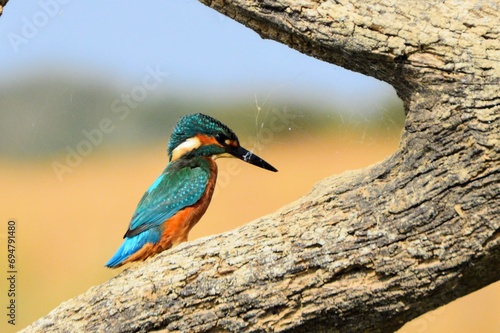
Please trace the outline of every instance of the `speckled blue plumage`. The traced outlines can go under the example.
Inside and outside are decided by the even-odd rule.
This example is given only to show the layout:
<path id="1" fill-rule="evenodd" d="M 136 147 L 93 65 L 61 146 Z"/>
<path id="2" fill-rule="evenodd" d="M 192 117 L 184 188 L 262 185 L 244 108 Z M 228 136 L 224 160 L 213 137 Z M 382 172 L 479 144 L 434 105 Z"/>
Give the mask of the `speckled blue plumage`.
<path id="1" fill-rule="evenodd" d="M 105 265 L 109 267 L 114 267 L 120 264 L 147 243 L 157 243 L 161 237 L 162 231 L 162 224 L 176 213 L 186 207 L 195 204 L 201 197 L 205 191 L 210 177 L 209 163 L 201 156 L 187 160 L 181 159 L 169 163 L 164 171 L 144 194 L 138 205 L 125 235 L 125 239 L 122 245 L 111 259 Z"/>
<path id="2" fill-rule="evenodd" d="M 105 265 L 109 267 L 117 267 L 128 261 L 140 260 L 171 247 L 174 241 L 185 241 L 190 228 L 198 221 L 205 211 L 210 201 L 214 186 L 217 169 L 211 156 L 234 156 L 246 162 L 271 171 L 278 171 L 265 161 L 240 146 L 236 135 L 227 126 L 208 116 L 199 113 L 183 116 L 177 123 L 172 133 L 168 147 L 169 163 L 163 172 L 153 183 L 142 197 L 133 215 L 123 243 L 111 259 Z"/>
<path id="3" fill-rule="evenodd" d="M 196 134 L 201 133 L 211 136 L 214 136 L 219 133 L 224 133 L 229 139 L 238 141 L 238 139 L 234 133 L 228 127 L 217 120 L 201 113 L 189 114 L 180 118 L 171 135 L 168 147 L 169 158 L 171 158 L 174 149 L 188 139 L 195 136 Z"/>

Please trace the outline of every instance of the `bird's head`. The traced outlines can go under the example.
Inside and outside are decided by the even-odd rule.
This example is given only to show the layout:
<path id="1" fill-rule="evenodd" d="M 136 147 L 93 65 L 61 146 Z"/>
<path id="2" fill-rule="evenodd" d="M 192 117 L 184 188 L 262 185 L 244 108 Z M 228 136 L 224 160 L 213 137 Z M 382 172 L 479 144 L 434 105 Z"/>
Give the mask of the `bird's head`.
<path id="1" fill-rule="evenodd" d="M 274 167 L 253 153 L 240 146 L 238 138 L 232 130 L 217 120 L 209 116 L 200 113 L 183 116 L 177 123 L 172 133 L 168 147 L 168 153 L 170 161 L 174 161 L 180 158 L 185 158 L 197 156 L 216 157 L 236 157 L 246 162 L 271 171 L 277 171 Z"/>

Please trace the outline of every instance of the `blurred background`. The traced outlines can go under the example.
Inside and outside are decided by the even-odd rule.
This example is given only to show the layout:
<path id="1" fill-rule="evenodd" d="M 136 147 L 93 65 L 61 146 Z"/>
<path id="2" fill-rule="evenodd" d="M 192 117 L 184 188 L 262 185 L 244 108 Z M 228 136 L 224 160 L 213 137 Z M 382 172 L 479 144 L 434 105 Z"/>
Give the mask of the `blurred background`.
<path id="1" fill-rule="evenodd" d="M 216 117 L 235 131 L 243 144 L 279 169 L 279 173 L 270 173 L 235 160 L 219 160 L 219 180 L 212 203 L 206 214 L 190 234 L 190 240 L 232 229 L 273 211 L 305 194 L 322 178 L 348 170 L 365 167 L 385 158 L 397 149 L 404 118 L 402 104 L 389 85 L 306 56 L 275 42 L 261 39 L 256 33 L 195 1 L 146 2 L 136 6 L 129 2 L 40 0 L 36 1 L 10 1 L 0 19 L 0 53 L 2 68 L 0 79 L 0 197 L 1 309 L 0 332 L 14 332 L 47 313 L 61 303 L 118 274 L 121 270 L 109 270 L 103 266 L 120 244 L 136 204 L 167 163 L 166 145 L 172 128 L 179 116 L 187 113 L 202 112 Z M 404 326 L 399 332 L 500 332 L 500 287 L 498 283 L 425 315 Z M 8 325 L 7 264 L 7 224 L 10 219 L 16 220 L 16 326 Z"/>

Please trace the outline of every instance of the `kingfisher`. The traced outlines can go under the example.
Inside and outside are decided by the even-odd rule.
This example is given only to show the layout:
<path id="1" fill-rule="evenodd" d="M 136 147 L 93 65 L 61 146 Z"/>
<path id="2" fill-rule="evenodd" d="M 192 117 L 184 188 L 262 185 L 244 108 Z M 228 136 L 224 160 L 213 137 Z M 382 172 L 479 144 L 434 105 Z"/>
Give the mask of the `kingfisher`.
<path id="1" fill-rule="evenodd" d="M 246 162 L 275 173 L 277 169 L 256 155 L 241 146 L 237 137 L 233 131 L 219 121 L 204 114 L 198 113 L 182 116 L 173 129 L 168 146 L 169 161 L 163 172 L 153 183 L 145 193 L 139 202 L 124 236 L 124 241 L 115 254 L 105 265 L 110 268 L 116 268 L 128 263 L 145 259 L 179 244 L 187 240 L 189 232 L 205 213 L 211 200 L 217 177 L 217 166 L 215 160 L 222 157 L 236 157 Z"/>

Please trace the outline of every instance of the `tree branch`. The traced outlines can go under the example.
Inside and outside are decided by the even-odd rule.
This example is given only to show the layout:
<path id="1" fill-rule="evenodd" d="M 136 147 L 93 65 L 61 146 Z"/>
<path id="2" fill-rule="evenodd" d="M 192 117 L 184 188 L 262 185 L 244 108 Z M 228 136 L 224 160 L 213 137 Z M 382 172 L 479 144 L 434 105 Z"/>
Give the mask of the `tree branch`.
<path id="1" fill-rule="evenodd" d="M 367 169 L 349 172 L 323 180 L 308 195 L 270 215 L 230 232 L 184 244 L 128 269 L 118 276 L 63 304 L 27 328 L 25 332 L 80 331 L 111 331 L 130 332 L 160 330 L 172 332 L 345 332 L 355 331 L 392 332 L 411 319 L 500 279 L 500 170 L 499 120 L 500 116 L 500 38 L 498 5 L 491 1 L 340 1 L 200 0 L 211 7 L 257 31 L 262 37 L 276 40 L 317 58 L 381 79 L 393 85 L 404 102 L 407 118 L 398 151 L 388 159 Z"/>

